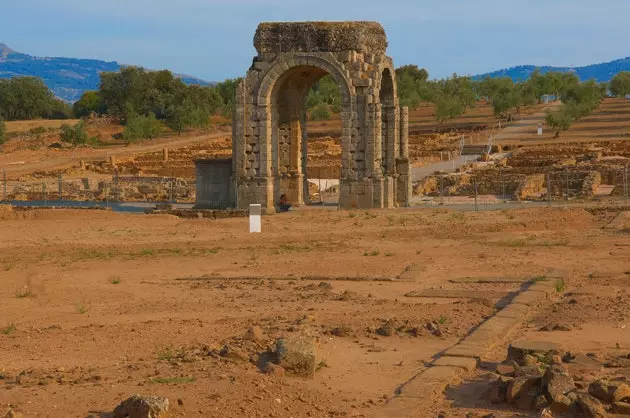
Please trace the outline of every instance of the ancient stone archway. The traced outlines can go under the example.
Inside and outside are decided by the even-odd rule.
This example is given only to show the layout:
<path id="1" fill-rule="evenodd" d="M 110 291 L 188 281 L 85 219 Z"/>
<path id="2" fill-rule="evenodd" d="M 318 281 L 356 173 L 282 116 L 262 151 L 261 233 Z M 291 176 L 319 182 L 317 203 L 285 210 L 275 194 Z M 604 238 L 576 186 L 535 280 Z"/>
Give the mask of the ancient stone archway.
<path id="1" fill-rule="evenodd" d="M 382 26 L 374 22 L 299 22 L 295 23 L 264 23 L 259 25 L 254 41 L 258 53 L 246 77 L 238 86 L 233 124 L 233 178 L 238 206 L 244 208 L 253 203 L 261 203 L 267 213 L 272 213 L 280 195 L 284 193 L 296 204 L 304 203 L 307 141 L 305 99 L 312 84 L 329 73 L 338 84 L 342 97 L 341 111 L 342 121 L 342 166 L 340 182 L 340 206 L 344 208 L 390 208 L 408 205 L 411 194 L 410 166 L 408 159 L 408 120 L 406 108 L 399 109 L 393 61 L 386 54 L 387 40 Z"/>

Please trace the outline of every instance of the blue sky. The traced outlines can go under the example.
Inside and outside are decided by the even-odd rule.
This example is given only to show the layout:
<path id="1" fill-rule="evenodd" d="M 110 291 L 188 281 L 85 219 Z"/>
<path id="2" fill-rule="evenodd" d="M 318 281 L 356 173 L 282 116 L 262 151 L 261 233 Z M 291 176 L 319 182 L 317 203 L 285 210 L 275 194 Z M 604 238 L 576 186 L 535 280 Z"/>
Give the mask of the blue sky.
<path id="1" fill-rule="evenodd" d="M 385 27 L 389 40 L 388 54 L 393 57 L 396 65 L 415 64 L 427 68 L 433 78 L 453 74 L 474 74 L 522 64 L 574 66 L 601 62 L 628 56 L 630 1 L 624 0 L 442 0 L 195 0 L 0 0 L 0 40 L 18 51 L 40 56 L 60 56 L 101 59 L 157 69 L 165 68 L 215 81 L 244 75 L 254 54 L 253 37 L 257 24 L 262 21 L 337 20 L 378 20 Z"/>

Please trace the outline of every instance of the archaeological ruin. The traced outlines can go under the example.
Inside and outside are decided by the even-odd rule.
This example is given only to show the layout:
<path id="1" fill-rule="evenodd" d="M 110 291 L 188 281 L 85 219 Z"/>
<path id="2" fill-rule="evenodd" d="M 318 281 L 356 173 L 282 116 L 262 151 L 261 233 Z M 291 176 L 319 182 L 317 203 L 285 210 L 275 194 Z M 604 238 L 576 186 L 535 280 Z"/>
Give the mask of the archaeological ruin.
<path id="1" fill-rule="evenodd" d="M 255 35 L 254 44 L 258 53 L 246 76 L 237 89 L 233 128 L 232 182 L 238 207 L 243 209 L 254 203 L 261 203 L 266 213 L 273 213 L 280 196 L 285 193 L 295 206 L 308 203 L 307 130 L 306 97 L 311 86 L 323 76 L 330 74 L 338 85 L 342 96 L 341 114 L 342 120 L 341 144 L 342 152 L 339 206 L 343 208 L 390 208 L 408 206 L 411 195 L 410 165 L 408 155 L 408 109 L 399 107 L 393 61 L 386 55 L 387 39 L 383 27 L 377 22 L 300 22 L 296 23 L 261 23 Z"/>

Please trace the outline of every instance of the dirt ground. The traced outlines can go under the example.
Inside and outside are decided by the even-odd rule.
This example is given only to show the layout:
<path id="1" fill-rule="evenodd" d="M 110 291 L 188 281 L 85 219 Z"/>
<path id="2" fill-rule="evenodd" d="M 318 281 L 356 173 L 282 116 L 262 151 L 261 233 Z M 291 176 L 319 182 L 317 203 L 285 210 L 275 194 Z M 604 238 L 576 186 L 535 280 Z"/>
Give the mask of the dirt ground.
<path id="1" fill-rule="evenodd" d="M 412 297 L 411 292 L 456 288 L 448 279 L 472 276 L 504 276 L 536 277 L 552 271 L 564 271 L 567 292 L 578 292 L 579 306 L 587 307 L 598 297 L 611 301 L 564 318 L 562 298 L 555 313 L 581 329 L 582 340 L 571 333 L 553 333 L 553 337 L 585 351 L 593 349 L 591 328 L 605 324 L 616 331 L 613 339 L 630 348 L 630 337 L 617 326 L 628 321 L 628 310 L 614 301 L 621 295 L 615 290 L 626 282 L 602 274 L 630 271 L 629 237 L 626 230 L 602 229 L 615 214 L 592 215 L 582 210 L 544 209 L 475 213 L 442 210 L 386 211 L 350 211 L 306 210 L 263 218 L 263 234 L 249 235 L 247 219 L 185 220 L 170 216 L 121 214 L 102 211 L 40 210 L 22 212 L 0 209 L 0 415 L 9 405 L 31 417 L 104 417 L 122 400 L 136 393 L 169 397 L 172 416 L 224 417 L 232 416 L 379 416 L 379 410 L 399 385 L 416 375 L 433 356 L 449 347 L 496 311 L 492 298 L 447 299 Z M 313 379 L 264 375 L 254 360 L 280 337 L 308 337 L 317 349 L 318 371 Z M 477 405 L 438 399 L 434 408 L 460 416 Z M 253 343 L 243 338 L 250 327 L 260 325 L 264 336 Z M 217 354 L 225 345 L 244 354 L 234 359 Z M 348 277 L 395 279 L 391 281 L 333 280 Z M 413 271 L 413 282 L 396 279 L 404 270 Z M 470 283 L 461 289 L 473 291 L 488 288 Z M 385 337 L 379 329 L 388 324 L 395 330 Z M 610 347 L 612 335 L 598 347 Z M 493 286 L 494 292 L 512 289 Z"/>

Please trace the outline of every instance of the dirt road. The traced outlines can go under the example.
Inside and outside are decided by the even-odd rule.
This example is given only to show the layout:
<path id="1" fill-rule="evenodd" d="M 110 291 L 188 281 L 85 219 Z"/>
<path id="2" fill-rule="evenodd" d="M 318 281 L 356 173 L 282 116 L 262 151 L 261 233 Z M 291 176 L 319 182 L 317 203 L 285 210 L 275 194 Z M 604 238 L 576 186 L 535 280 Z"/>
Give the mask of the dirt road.
<path id="1" fill-rule="evenodd" d="M 88 161 L 100 161 L 107 160 L 112 156 L 125 157 L 158 151 L 164 148 L 177 149 L 193 143 L 229 136 L 231 132 L 227 129 L 208 134 L 190 137 L 185 136 L 163 139 L 157 139 L 144 144 L 140 143 L 131 145 L 106 148 L 78 148 L 74 150 L 68 150 L 46 149 L 34 151 L 19 151 L 8 154 L 0 154 L 0 170 L 5 170 L 9 179 L 39 171 L 48 171 L 70 167 L 81 160 Z"/>

